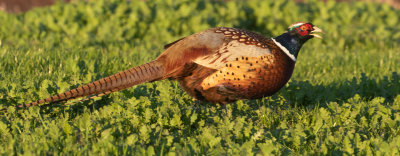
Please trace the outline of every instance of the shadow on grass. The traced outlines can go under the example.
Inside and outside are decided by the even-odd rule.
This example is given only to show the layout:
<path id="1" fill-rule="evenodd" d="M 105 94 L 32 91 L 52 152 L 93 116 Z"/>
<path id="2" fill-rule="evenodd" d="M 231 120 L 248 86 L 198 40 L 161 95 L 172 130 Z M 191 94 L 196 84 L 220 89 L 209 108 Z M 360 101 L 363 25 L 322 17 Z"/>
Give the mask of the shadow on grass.
<path id="1" fill-rule="evenodd" d="M 292 103 L 296 103 L 298 105 L 321 104 L 325 104 L 331 102 L 341 102 L 353 97 L 357 94 L 363 99 L 370 100 L 376 97 L 383 97 L 387 100 L 384 102 L 393 102 L 395 97 L 400 93 L 400 75 L 394 71 L 391 76 L 385 76 L 382 80 L 378 80 L 367 77 L 365 73 L 362 73 L 360 78 L 354 78 L 338 84 L 334 83 L 327 85 L 313 85 L 306 81 L 294 81 L 290 82 L 288 87 L 284 88 L 282 91 L 282 95 Z"/>

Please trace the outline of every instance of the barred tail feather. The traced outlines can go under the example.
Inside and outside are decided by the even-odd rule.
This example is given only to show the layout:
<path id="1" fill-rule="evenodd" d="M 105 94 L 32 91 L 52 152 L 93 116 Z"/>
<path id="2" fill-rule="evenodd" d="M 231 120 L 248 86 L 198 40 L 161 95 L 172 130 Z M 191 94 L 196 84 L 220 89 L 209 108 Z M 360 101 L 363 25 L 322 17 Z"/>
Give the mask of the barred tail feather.
<path id="1" fill-rule="evenodd" d="M 17 106 L 20 108 L 29 107 L 37 105 L 44 103 L 51 103 L 65 101 L 88 96 L 93 95 L 100 96 L 105 95 L 110 93 L 128 88 L 141 83 L 162 79 L 164 73 L 164 69 L 163 64 L 157 61 L 153 61 L 130 69 L 129 69 L 107 77 L 101 79 L 85 85 L 79 87 L 51 97 L 34 102 Z"/>

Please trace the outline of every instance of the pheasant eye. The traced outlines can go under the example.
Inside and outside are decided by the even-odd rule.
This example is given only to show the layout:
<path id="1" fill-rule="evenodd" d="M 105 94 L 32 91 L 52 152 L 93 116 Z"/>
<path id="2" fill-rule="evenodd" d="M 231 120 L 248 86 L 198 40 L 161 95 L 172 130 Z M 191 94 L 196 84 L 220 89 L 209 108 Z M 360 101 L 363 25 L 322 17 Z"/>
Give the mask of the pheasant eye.
<path id="1" fill-rule="evenodd" d="M 306 31 L 307 29 L 308 28 L 304 25 L 303 25 L 299 28 L 303 31 Z"/>

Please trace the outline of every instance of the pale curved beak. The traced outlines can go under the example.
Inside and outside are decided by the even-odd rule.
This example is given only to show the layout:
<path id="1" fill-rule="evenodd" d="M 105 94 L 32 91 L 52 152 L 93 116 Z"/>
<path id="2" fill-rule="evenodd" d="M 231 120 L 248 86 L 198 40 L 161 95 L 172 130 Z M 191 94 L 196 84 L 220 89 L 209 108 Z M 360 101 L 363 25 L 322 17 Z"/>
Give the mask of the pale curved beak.
<path id="1" fill-rule="evenodd" d="M 312 28 L 315 29 L 311 31 L 310 35 L 314 36 L 315 37 L 323 39 L 322 38 L 319 34 L 315 34 L 317 33 L 323 33 L 325 32 L 321 29 L 315 26 Z"/>

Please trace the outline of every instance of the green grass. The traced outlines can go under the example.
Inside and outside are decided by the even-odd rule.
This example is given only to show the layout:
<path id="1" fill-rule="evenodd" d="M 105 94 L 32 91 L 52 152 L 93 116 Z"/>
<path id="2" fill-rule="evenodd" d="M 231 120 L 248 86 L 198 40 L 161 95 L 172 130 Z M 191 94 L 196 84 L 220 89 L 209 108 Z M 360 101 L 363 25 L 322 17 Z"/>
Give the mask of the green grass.
<path id="1" fill-rule="evenodd" d="M 357 2 L 345 3 L 310 1 L 305 4 L 297 4 L 291 1 L 278 1 L 274 2 L 251 0 L 246 1 L 234 0 L 226 2 L 196 0 L 192 1 L 180 0 L 132 1 L 128 3 L 121 0 L 99 0 L 90 2 L 78 2 L 37 9 L 17 15 L 0 12 L 0 108 L 9 107 L 8 111 L 0 115 L 0 154 L 47 155 L 123 155 L 127 154 L 144 155 L 163 155 L 167 154 L 190 155 L 204 154 L 217 155 L 266 155 L 270 154 L 289 155 L 307 154 L 324 155 L 400 155 L 400 20 L 400 12 L 387 5 Z M 273 96 L 255 100 L 243 100 L 228 105 L 226 113 L 219 105 L 204 103 L 195 107 L 191 98 L 173 81 L 163 81 L 143 84 L 103 97 L 70 106 L 36 107 L 17 111 L 11 107 L 47 97 L 146 62 L 156 58 L 163 50 L 163 45 L 190 34 L 213 27 L 222 26 L 243 28 L 270 36 L 278 36 L 292 23 L 297 21 L 309 21 L 326 31 L 323 40 L 315 39 L 308 41 L 300 52 L 294 75 L 286 86 Z"/>

